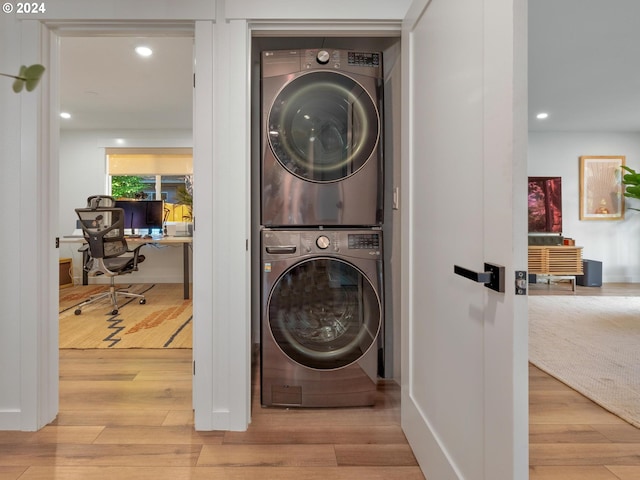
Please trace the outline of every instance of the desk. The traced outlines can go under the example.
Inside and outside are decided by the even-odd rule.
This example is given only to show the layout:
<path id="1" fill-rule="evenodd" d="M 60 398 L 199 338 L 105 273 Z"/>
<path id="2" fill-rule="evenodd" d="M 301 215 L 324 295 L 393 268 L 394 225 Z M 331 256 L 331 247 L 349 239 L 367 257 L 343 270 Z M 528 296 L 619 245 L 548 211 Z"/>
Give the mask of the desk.
<path id="1" fill-rule="evenodd" d="M 165 236 L 161 237 L 144 238 L 142 237 L 134 238 L 126 238 L 127 243 L 132 249 L 142 244 L 151 244 L 171 246 L 183 245 L 183 271 L 184 299 L 190 299 L 189 288 L 190 284 L 189 271 L 189 250 L 192 246 L 193 238 L 185 236 Z M 60 239 L 60 243 L 85 243 L 84 237 L 64 237 Z M 88 274 L 83 269 L 82 278 L 82 285 L 88 285 Z M 86 249 L 83 253 L 83 265 L 86 263 L 88 252 Z"/>

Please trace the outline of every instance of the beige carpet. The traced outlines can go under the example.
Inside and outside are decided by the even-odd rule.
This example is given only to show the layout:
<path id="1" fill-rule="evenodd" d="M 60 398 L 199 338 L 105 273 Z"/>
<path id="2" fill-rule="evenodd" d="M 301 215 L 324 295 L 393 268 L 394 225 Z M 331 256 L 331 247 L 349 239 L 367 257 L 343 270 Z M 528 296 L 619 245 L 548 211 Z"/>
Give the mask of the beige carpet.
<path id="1" fill-rule="evenodd" d="M 616 415 L 640 428 L 640 297 L 568 296 L 531 296 L 529 300 L 529 356 L 531 363 L 555 377 Z"/>
<path id="2" fill-rule="evenodd" d="M 111 315 L 112 308 L 108 299 L 84 307 L 81 315 L 74 315 L 75 307 L 90 296 L 108 289 L 106 285 L 78 286 L 60 290 L 59 347 L 71 349 L 120 348 L 192 348 L 192 301 L 183 299 L 183 284 L 136 284 L 121 286 L 133 293 L 144 293 L 147 303 L 142 305 L 135 299 L 122 299 L 118 315 Z"/>

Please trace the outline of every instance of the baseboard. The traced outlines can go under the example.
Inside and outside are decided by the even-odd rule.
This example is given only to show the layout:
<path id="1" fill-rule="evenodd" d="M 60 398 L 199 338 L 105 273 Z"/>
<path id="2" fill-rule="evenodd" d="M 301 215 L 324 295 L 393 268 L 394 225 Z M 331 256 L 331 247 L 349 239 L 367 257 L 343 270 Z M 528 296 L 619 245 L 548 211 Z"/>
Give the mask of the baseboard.
<path id="1" fill-rule="evenodd" d="M 230 427 L 230 414 L 229 410 L 218 410 L 210 413 L 210 415 L 205 415 L 201 416 L 196 413 L 194 420 L 194 427 L 196 431 L 212 431 L 216 430 L 225 431 L 232 430 Z"/>
<path id="2" fill-rule="evenodd" d="M 2 410 L 0 413 L 0 431 L 21 431 L 21 410 Z"/>
<path id="3" fill-rule="evenodd" d="M 640 276 L 604 276 L 604 274 L 602 279 L 603 283 L 632 283 L 630 284 L 640 283 Z"/>
<path id="4" fill-rule="evenodd" d="M 464 477 L 457 473 L 452 461 L 435 434 L 428 421 L 410 396 L 402 393 L 402 429 L 426 478 L 442 480 L 458 480 Z"/>

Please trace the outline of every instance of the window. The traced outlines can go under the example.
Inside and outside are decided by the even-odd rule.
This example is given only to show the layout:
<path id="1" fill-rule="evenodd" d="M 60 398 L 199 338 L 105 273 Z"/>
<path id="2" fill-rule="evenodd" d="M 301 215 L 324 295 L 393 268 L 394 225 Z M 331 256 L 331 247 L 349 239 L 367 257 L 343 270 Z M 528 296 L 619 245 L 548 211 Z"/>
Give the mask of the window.
<path id="1" fill-rule="evenodd" d="M 192 148 L 140 149 L 108 148 L 106 152 L 107 158 L 110 194 L 118 198 L 135 198 L 152 200 L 161 199 L 165 201 L 166 208 L 169 213 L 168 221 L 190 221 L 192 216 L 191 205 L 193 174 Z"/>

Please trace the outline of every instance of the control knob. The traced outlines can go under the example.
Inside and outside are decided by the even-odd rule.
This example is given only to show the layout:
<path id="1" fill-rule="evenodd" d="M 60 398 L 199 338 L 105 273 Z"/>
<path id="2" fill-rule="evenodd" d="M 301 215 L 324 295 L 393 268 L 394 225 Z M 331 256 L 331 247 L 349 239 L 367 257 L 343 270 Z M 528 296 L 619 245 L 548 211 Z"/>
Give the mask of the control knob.
<path id="1" fill-rule="evenodd" d="M 328 51 L 324 50 L 320 50 L 317 54 L 317 62 L 320 64 L 324 65 L 328 63 L 330 59 L 330 55 Z"/>
<path id="2" fill-rule="evenodd" d="M 319 248 L 324 250 L 324 249 L 328 248 L 330 244 L 330 240 L 327 236 L 323 235 L 319 237 L 318 237 L 316 241 L 316 244 Z"/>

